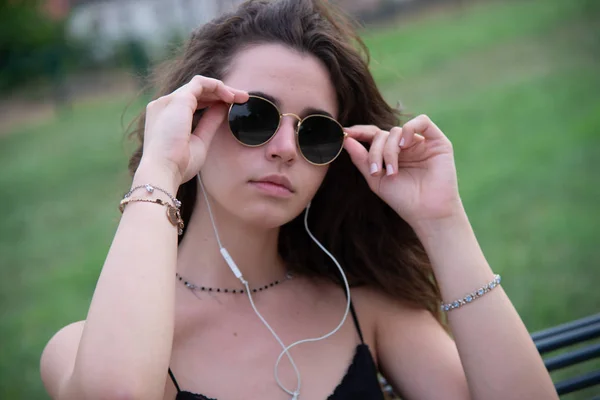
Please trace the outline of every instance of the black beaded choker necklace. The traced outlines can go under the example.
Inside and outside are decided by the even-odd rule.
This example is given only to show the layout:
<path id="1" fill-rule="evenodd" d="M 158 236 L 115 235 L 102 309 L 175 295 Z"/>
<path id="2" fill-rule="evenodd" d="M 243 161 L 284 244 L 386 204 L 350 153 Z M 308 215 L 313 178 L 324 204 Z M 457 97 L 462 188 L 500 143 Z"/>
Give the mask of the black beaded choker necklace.
<path id="1" fill-rule="evenodd" d="M 220 293 L 226 293 L 241 294 L 245 293 L 245 289 L 230 289 L 216 288 L 201 286 L 196 285 L 190 282 L 177 273 L 176 272 L 176 276 L 179 281 L 182 281 L 187 288 L 193 291 L 215 292 Z M 249 289 L 254 293 L 265 290 L 269 288 L 277 285 L 288 280 L 291 280 L 294 276 L 288 271 L 283 279 L 279 279 L 263 286 L 257 288 Z"/>

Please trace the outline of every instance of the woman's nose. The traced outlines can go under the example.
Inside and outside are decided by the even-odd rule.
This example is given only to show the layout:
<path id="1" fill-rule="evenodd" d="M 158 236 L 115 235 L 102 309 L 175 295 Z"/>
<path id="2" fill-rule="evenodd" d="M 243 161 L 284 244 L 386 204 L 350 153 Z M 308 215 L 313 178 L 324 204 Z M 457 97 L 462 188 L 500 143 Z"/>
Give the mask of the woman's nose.
<path id="1" fill-rule="evenodd" d="M 296 142 L 296 131 L 299 120 L 295 115 L 283 114 L 278 130 L 272 140 L 267 143 L 266 148 L 266 157 L 270 160 L 280 160 L 287 163 L 293 162 L 298 157 Z"/>

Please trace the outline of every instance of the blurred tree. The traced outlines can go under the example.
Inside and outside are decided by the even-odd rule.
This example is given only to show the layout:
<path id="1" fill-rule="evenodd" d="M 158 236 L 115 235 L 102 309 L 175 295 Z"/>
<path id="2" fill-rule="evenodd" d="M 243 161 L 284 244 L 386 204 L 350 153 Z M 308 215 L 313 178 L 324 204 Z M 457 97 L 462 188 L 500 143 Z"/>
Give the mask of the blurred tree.
<path id="1" fill-rule="evenodd" d="M 144 87 L 146 84 L 148 74 L 150 66 L 150 60 L 146 50 L 142 41 L 136 40 L 128 40 L 126 44 L 132 69 L 140 87 Z"/>
<path id="2" fill-rule="evenodd" d="M 48 77 L 53 80 L 60 79 L 67 50 L 64 38 L 64 25 L 62 21 L 51 19 L 44 11 L 38 0 L 17 0 L 9 1 L 3 0 L 0 9 L 0 91 L 20 85 L 40 77 Z"/>
<path id="3" fill-rule="evenodd" d="M 583 0 L 583 5 L 582 9 L 590 25 L 593 29 L 592 34 L 594 34 L 596 55 L 600 55 L 600 1 L 596 0 Z"/>

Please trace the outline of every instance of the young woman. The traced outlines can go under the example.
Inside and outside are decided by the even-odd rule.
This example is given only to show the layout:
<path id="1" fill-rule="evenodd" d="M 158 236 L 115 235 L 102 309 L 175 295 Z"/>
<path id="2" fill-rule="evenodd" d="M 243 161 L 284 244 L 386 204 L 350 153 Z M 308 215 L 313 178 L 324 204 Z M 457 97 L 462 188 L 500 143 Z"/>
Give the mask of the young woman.
<path id="1" fill-rule="evenodd" d="M 52 399 L 383 399 L 377 378 L 378 370 L 405 399 L 557 399 L 552 383 L 527 331 L 481 251 L 460 200 L 451 142 L 427 116 L 421 115 L 399 126 L 398 114 L 384 102 L 369 71 L 365 49 L 346 18 L 321 1 L 313 0 L 251 1 L 200 28 L 190 38 L 181 55 L 155 72 L 159 94 L 142 116 L 137 135 L 142 144 L 131 160 L 132 188 L 120 204 L 123 215 L 103 267 L 86 320 L 67 325 L 50 340 L 41 358 L 41 376 Z M 345 275 L 304 229 L 308 208 L 307 229 L 334 255 Z M 293 342 L 319 337 L 323 339 L 289 347 Z M 352 289 L 346 293 L 346 276 Z"/>

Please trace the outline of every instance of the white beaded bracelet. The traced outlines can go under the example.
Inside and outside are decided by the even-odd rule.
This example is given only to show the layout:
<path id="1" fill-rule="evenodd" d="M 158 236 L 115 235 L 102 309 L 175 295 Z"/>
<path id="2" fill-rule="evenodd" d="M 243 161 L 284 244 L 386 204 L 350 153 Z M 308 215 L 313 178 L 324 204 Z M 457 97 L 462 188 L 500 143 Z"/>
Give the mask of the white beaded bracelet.
<path id="1" fill-rule="evenodd" d="M 478 298 L 481 297 L 500 284 L 501 280 L 500 275 L 496 274 L 491 282 L 473 292 L 468 294 L 462 298 L 454 301 L 455 302 L 444 304 L 443 302 L 441 305 L 441 310 L 447 312 L 453 309 L 458 308 L 473 301 Z"/>

